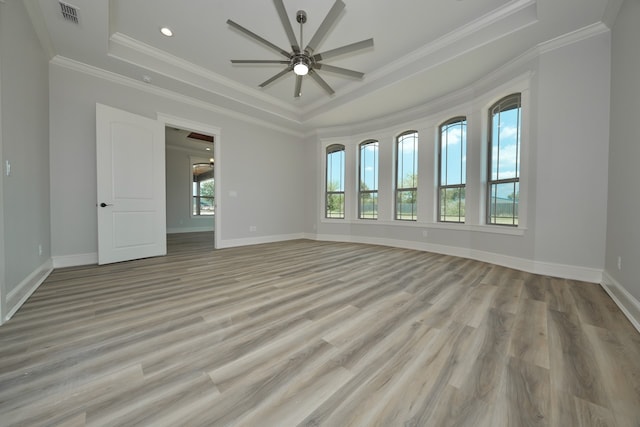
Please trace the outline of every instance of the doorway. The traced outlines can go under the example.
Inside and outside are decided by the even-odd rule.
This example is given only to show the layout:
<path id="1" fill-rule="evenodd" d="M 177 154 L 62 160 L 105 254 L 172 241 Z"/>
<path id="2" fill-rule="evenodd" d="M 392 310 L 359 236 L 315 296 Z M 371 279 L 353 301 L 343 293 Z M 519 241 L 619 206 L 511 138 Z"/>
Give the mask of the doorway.
<path id="1" fill-rule="evenodd" d="M 159 114 L 157 119 L 165 125 L 167 241 L 190 239 L 211 239 L 212 248 L 219 247 L 221 220 L 221 204 L 215 194 L 220 194 L 220 157 L 220 129 L 183 119 Z"/>

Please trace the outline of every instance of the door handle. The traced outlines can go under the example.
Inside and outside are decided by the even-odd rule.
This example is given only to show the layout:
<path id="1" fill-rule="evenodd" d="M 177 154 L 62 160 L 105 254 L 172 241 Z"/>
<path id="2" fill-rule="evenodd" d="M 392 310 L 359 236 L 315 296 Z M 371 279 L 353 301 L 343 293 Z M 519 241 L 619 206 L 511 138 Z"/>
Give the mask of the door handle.
<path id="1" fill-rule="evenodd" d="M 98 205 L 103 208 L 109 206 L 113 206 L 112 204 L 108 204 L 103 202 Z"/>

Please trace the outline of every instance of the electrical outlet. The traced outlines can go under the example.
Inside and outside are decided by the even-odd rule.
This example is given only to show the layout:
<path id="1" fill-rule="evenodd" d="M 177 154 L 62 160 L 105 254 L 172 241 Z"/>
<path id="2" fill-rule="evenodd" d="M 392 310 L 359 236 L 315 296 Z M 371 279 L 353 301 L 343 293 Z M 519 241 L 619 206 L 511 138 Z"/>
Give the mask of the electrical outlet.
<path id="1" fill-rule="evenodd" d="M 249 231 L 251 232 L 255 232 L 257 231 L 257 227 L 254 225 L 253 225 L 249 227 Z"/>
<path id="2" fill-rule="evenodd" d="M 617 266 L 618 270 L 621 270 L 622 266 L 622 261 L 620 256 L 618 256 L 617 261 Z"/>
<path id="3" fill-rule="evenodd" d="M 427 236 L 428 238 L 428 230 L 422 230 L 422 236 L 426 238 Z"/>
<path id="4" fill-rule="evenodd" d="M 39 244 L 38 247 L 38 255 L 41 256 L 42 256 L 43 251 L 42 246 L 42 244 Z"/>

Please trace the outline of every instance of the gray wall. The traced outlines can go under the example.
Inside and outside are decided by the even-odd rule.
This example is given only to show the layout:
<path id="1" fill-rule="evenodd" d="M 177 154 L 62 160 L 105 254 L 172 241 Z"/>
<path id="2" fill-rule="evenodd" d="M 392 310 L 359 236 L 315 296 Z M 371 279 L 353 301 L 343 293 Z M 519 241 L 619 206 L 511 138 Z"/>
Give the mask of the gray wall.
<path id="1" fill-rule="evenodd" d="M 0 122 L 1 144 L 0 153 L 3 175 L 0 181 L 2 188 L 0 195 L 0 218 L 3 222 L 3 231 L 0 235 L 0 244 L 3 249 L 0 253 L 0 283 L 4 316 L 30 289 L 27 279 L 40 269 L 50 258 L 49 183 L 49 160 L 48 59 L 42 50 L 22 1 L 0 2 Z M 11 163 L 11 176 L 5 176 L 5 160 Z M 39 255 L 39 245 L 43 251 Z"/>
<path id="2" fill-rule="evenodd" d="M 608 183 L 609 189 L 605 271 L 634 297 L 640 302 L 640 226 L 638 222 L 640 211 L 640 131 L 638 123 L 640 116 L 640 50 L 637 45 L 640 40 L 640 2 L 636 0 L 626 0 L 621 7 L 612 32 L 612 63 L 610 149 L 609 158 L 609 174 Z M 621 257 L 622 267 L 618 269 L 618 257 Z"/>
<path id="3" fill-rule="evenodd" d="M 606 231 L 606 204 L 607 196 L 610 71 L 610 34 L 606 33 L 545 53 L 540 57 L 538 71 L 539 85 L 537 95 L 537 155 L 535 251 L 535 259 L 540 261 L 595 268 L 601 270 L 604 266 Z"/>
<path id="4" fill-rule="evenodd" d="M 469 96 L 465 103 L 445 105 L 442 113 L 429 113 L 405 123 L 379 130 L 371 123 L 371 132 L 352 134 L 327 129 L 322 131 L 330 140 L 347 144 L 347 209 L 352 215 L 345 221 L 323 219 L 323 146 L 328 140 L 320 137 L 316 144 L 316 203 L 317 226 L 319 238 L 385 243 L 468 256 L 543 273 L 594 281 L 600 281 L 605 255 L 610 73 L 610 32 L 602 31 L 580 41 L 542 48 L 527 61 L 513 64 L 498 73 L 492 84 L 480 83 L 468 91 Z M 485 160 L 482 155 L 486 132 L 482 112 L 486 111 L 488 94 L 510 94 L 509 80 L 528 75 L 529 104 L 523 113 L 529 129 L 526 143 L 528 172 L 522 178 L 521 192 L 527 191 L 526 209 L 527 219 L 526 228 L 519 234 L 496 233 L 500 227 L 483 225 L 482 172 Z M 467 164 L 467 224 L 462 226 L 445 226 L 435 223 L 436 179 L 434 172 L 437 164 L 435 135 L 438 124 L 454 115 L 466 115 L 469 122 Z M 393 138 L 405 129 L 416 129 L 420 132 L 419 165 L 418 221 L 414 225 L 393 221 Z M 356 220 L 356 204 L 357 144 L 368 137 L 380 140 L 379 221 Z"/>
<path id="5" fill-rule="evenodd" d="M 77 71 L 55 62 L 50 64 L 51 100 L 51 202 L 52 250 L 54 257 L 71 257 L 97 253 L 96 191 L 95 104 L 100 103 L 151 118 L 161 113 L 221 129 L 220 154 L 216 160 L 221 176 L 217 183 L 218 197 L 218 213 L 222 215 L 222 227 L 217 232 L 220 238 L 231 245 L 240 242 L 249 242 L 270 238 L 281 238 L 303 232 L 303 217 L 300 211 L 298 198 L 305 191 L 304 170 L 303 157 L 304 149 L 298 137 L 224 115 L 197 105 L 184 102 L 142 83 L 106 76 Z M 250 231 L 250 226 L 255 226 L 257 231 Z"/>

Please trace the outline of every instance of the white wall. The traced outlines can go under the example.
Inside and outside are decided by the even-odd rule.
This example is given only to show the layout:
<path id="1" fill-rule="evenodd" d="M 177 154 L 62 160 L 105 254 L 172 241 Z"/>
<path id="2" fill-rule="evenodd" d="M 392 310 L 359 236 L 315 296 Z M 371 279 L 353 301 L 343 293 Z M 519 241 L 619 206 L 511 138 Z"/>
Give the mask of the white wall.
<path id="1" fill-rule="evenodd" d="M 50 65 L 51 101 L 51 198 L 52 250 L 54 256 L 90 259 L 86 254 L 95 254 L 97 250 L 96 197 L 95 104 L 98 102 L 148 117 L 154 118 L 160 113 L 220 128 L 221 132 L 219 156 L 215 165 L 220 168 L 221 178 L 216 182 L 218 193 L 218 215 L 221 215 L 222 227 L 217 230 L 224 246 L 297 236 L 303 232 L 303 219 L 299 197 L 305 190 L 305 180 L 296 178 L 304 175 L 303 154 L 304 148 L 296 136 L 236 119 L 155 89 L 142 83 L 114 77 L 88 68 L 82 72 L 67 66 L 65 61 L 57 59 Z M 257 227 L 255 232 L 249 231 L 251 226 Z"/>
<path id="2" fill-rule="evenodd" d="M 166 155 L 166 199 L 167 203 L 166 212 L 167 233 L 197 232 L 200 231 L 214 231 L 214 216 L 191 216 L 192 190 L 192 166 L 191 168 L 192 159 L 203 162 L 208 162 L 208 158 L 200 157 L 196 155 L 201 153 L 191 152 L 182 148 L 167 146 Z"/>
<path id="3" fill-rule="evenodd" d="M 317 213 L 317 235 L 319 239 L 356 241 L 387 244 L 465 256 L 541 273 L 600 282 L 605 250 L 607 181 L 609 75 L 610 35 L 605 31 L 599 31 L 582 40 L 542 47 L 496 73 L 500 78 L 489 77 L 475 87 L 469 88 L 464 103 L 458 95 L 452 104 L 441 101 L 441 113 L 425 108 L 429 113 L 394 126 L 364 131 L 357 125 L 358 133 L 324 129 L 315 144 Z M 484 175 L 486 132 L 486 108 L 499 98 L 515 91 L 523 92 L 523 147 L 521 191 L 521 218 L 527 222 L 516 230 L 484 225 Z M 436 178 L 435 133 L 440 122 L 456 115 L 466 115 L 468 120 L 467 187 L 467 225 L 443 225 L 435 222 Z M 419 168 L 418 222 L 409 224 L 393 220 L 393 139 L 398 133 L 409 129 L 419 130 Z M 369 138 L 380 140 L 379 220 L 356 220 L 357 143 Z M 324 147 L 331 142 L 341 142 L 347 146 L 347 220 L 327 220 L 323 218 Z"/>
<path id="4" fill-rule="evenodd" d="M 0 233 L 1 256 L 0 281 L 2 306 L 0 322 L 8 317 L 35 288 L 37 284 L 50 270 L 49 178 L 48 115 L 48 71 L 47 58 L 41 47 L 22 2 L 11 1 L 0 3 L 0 79 L 1 95 L 0 134 L 2 170 L 6 175 L 5 161 L 11 162 L 11 175 L 1 178 L 0 207 L 3 233 Z"/>
<path id="5" fill-rule="evenodd" d="M 626 0 L 621 7 L 612 31 L 612 63 L 610 143 L 608 184 L 609 188 L 605 270 L 610 280 L 619 287 L 629 300 L 635 299 L 636 315 L 640 323 L 640 227 L 638 223 L 640 210 L 640 131 L 638 120 L 640 116 L 640 51 L 637 46 L 640 39 L 640 3 L 636 0 Z M 621 268 L 618 270 L 618 256 L 621 260 Z"/>

